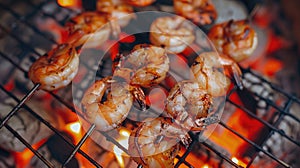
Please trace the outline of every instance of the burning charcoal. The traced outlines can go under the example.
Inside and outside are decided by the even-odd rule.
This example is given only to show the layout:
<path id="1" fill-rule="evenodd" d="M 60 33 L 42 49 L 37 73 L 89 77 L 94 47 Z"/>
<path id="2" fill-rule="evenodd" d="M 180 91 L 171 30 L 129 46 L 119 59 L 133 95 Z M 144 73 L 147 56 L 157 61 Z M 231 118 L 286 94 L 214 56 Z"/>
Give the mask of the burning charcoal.
<path id="1" fill-rule="evenodd" d="M 117 148 L 115 146 L 115 148 L 111 150 L 107 150 L 102 147 L 96 143 L 93 140 L 89 139 L 88 140 L 86 143 L 85 149 L 84 151 L 92 158 L 98 163 L 102 166 L 106 168 L 110 168 L 127 167 L 137 167 L 137 164 L 131 159 L 127 156 L 122 156 L 115 153 Z M 89 165 L 86 165 L 87 167 L 91 165 L 87 163 L 85 163 Z M 117 152 L 120 152 L 122 150 L 117 150 Z M 122 164 L 123 164 L 123 166 L 119 165 Z M 122 160 L 121 162 L 120 164 L 120 160 Z"/>
<path id="2" fill-rule="evenodd" d="M 274 101 L 274 92 L 271 88 L 270 85 L 264 82 L 256 76 L 251 73 L 245 73 L 244 76 L 243 81 L 244 87 L 248 89 L 251 93 L 252 91 L 252 95 L 256 101 L 257 105 L 256 113 L 258 117 L 262 118 L 266 118 L 268 116 L 268 112 L 270 108 L 270 104 L 265 101 Z"/>
<path id="3" fill-rule="evenodd" d="M 298 167 L 300 166 L 300 162 L 299 158 L 300 148 L 289 140 L 278 133 L 274 133 L 266 142 L 263 148 L 272 154 L 276 156 L 276 158 L 280 158 L 292 167 Z M 281 130 L 288 136 L 293 138 L 296 141 L 300 139 L 300 123 L 293 119 L 292 117 L 288 116 L 284 116 L 278 127 Z M 260 152 L 259 157 L 256 158 L 254 163 L 258 165 L 272 165 L 272 167 L 275 167 L 278 163 L 267 156 L 262 154 L 262 152 Z M 299 119 L 300 117 L 300 112 L 299 114 L 300 106 L 295 104 L 291 107 L 291 108 L 289 112 L 290 113 L 295 116 Z"/>
<path id="4" fill-rule="evenodd" d="M 45 144 L 41 146 L 38 150 L 45 159 L 50 162 L 55 167 L 62 167 L 62 165 L 68 158 L 74 149 L 58 135 L 56 134 L 49 138 Z M 27 168 L 47 168 L 47 166 L 36 156 L 35 156 L 31 159 L 29 167 Z M 79 162 L 78 161 L 74 156 L 70 161 L 65 167 L 66 168 L 79 168 L 80 166 Z M 61 134 L 63 135 L 65 139 L 69 141 L 73 141 L 71 137 L 66 133 L 62 132 Z"/>
<path id="5" fill-rule="evenodd" d="M 32 145 L 36 143 L 45 138 L 49 137 L 53 132 L 50 130 L 29 112 L 24 108 L 19 109 L 7 123 L 11 127 L 21 135 L 28 143 Z M 7 129 L 4 127 L 0 129 L 0 146 L 6 150 L 17 151 L 22 151 L 25 149 L 25 145 Z M 27 104 L 33 106 L 32 110 L 36 112 L 47 121 L 51 123 L 55 128 L 58 124 L 56 119 L 52 116 L 48 114 L 53 114 L 44 110 L 40 108 L 40 102 L 35 102 L 32 100 Z M 0 104 L 0 117 L 2 118 L 6 116 L 17 103 L 11 98 L 7 97 L 1 100 L 5 100 Z"/>
<path id="6" fill-rule="evenodd" d="M 0 148 L 0 168 L 14 168 L 16 167 L 14 158 L 12 157 L 11 153 Z"/>
<path id="7" fill-rule="evenodd" d="M 213 152 L 203 145 L 201 145 L 200 143 L 194 146 L 193 146 L 191 154 L 188 155 L 186 159 L 189 163 L 191 163 L 195 162 L 193 165 L 211 165 L 207 167 L 221 167 L 223 168 L 232 167 L 226 163 L 219 155 Z M 227 156 L 231 155 L 230 154 L 220 146 L 214 144 L 208 141 L 206 141 L 206 143 L 214 147 L 212 148 L 216 149 L 221 153 Z M 188 151 L 181 151 L 182 153 Z M 181 155 L 180 153 L 179 155 Z M 205 166 L 201 166 L 203 167 Z"/>

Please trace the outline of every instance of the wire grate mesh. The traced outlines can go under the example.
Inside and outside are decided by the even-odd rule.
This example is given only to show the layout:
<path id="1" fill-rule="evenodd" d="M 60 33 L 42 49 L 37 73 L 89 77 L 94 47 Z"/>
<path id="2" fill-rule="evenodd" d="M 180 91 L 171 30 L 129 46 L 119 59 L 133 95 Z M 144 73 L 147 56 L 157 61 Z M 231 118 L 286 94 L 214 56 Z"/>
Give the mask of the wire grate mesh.
<path id="1" fill-rule="evenodd" d="M 28 69 L 33 60 L 37 58 L 47 51 L 54 45 L 58 43 L 53 35 L 44 30 L 36 21 L 46 20 L 48 24 L 57 23 L 61 26 L 72 16 L 77 12 L 59 7 L 54 1 L 46 0 L 35 0 L 31 1 L 1 1 L 0 10 L 2 18 L 6 22 L 1 22 L 0 27 L 0 41 L 3 47 L 0 47 L 1 71 L 6 72 L 2 74 L 0 89 L 7 96 L 15 100 L 17 104 L 1 118 L 0 129 L 7 129 L 23 144 L 48 167 L 56 167 L 48 160 L 36 149 L 14 129 L 8 125 L 8 121 L 15 116 L 21 108 L 25 108 L 32 115 L 57 135 L 71 147 L 71 153 L 61 162 L 62 167 L 66 166 L 77 153 L 81 155 L 95 167 L 103 167 L 98 162 L 88 155 L 85 151 L 81 150 L 81 146 L 85 143 L 87 139 L 94 131 L 96 125 L 91 125 L 86 134 L 82 136 L 77 144 L 66 138 L 61 132 L 29 106 L 25 104 L 39 93 L 38 89 L 39 85 L 33 85 L 27 76 Z M 219 122 L 219 126 L 228 131 L 242 141 L 249 145 L 245 153 L 249 158 L 245 167 L 251 167 L 255 162 L 261 153 L 267 156 L 280 165 L 284 167 L 290 167 L 290 165 L 284 161 L 284 158 L 279 158 L 272 152 L 264 148 L 268 141 L 274 134 L 278 134 L 283 138 L 287 140 L 299 148 L 299 140 L 286 133 L 279 125 L 286 117 L 300 124 L 300 120 L 296 115 L 291 113 L 291 109 L 295 104 L 300 106 L 300 100 L 296 97 L 283 91 L 281 88 L 270 82 L 260 75 L 255 73 L 250 69 L 243 69 L 244 75 L 244 80 L 254 86 L 256 85 L 265 87 L 273 91 L 271 96 L 264 96 L 254 90 L 249 89 L 249 95 L 256 99 L 255 101 L 264 101 L 265 105 L 262 113 L 267 113 L 272 111 L 272 116 L 267 119 L 259 115 L 243 101 L 237 102 L 234 95 L 241 95 L 240 91 L 234 87 L 229 91 L 226 101 L 226 105 L 231 106 L 242 111 L 248 117 L 264 126 L 265 130 L 265 137 L 258 140 L 248 138 L 234 128 L 222 121 Z M 236 167 L 241 167 L 241 165 L 232 160 L 231 156 L 221 150 L 209 140 L 204 142 L 198 139 L 198 135 L 191 132 L 192 142 L 189 147 L 176 157 L 177 159 L 175 167 L 179 167 L 183 165 L 190 167 L 198 167 L 190 162 L 188 158 L 196 149 L 204 151 L 207 155 L 206 160 L 209 160 L 210 156 L 216 155 L 219 168 L 228 165 Z M 66 90 L 62 89 L 62 91 L 48 93 L 58 103 L 63 106 L 71 112 L 76 113 L 74 106 L 63 96 Z M 129 152 L 118 141 L 107 134 L 103 132 L 102 135 L 109 141 L 113 143 L 126 153 Z M 17 86 L 12 87 L 12 81 L 16 81 L 20 84 L 22 89 L 16 90 Z M 257 80 L 255 82 L 247 80 L 246 74 L 254 76 Z M 274 99 L 274 96 L 280 95 L 280 102 Z M 98 67 L 91 67 L 97 69 Z M 15 74 L 22 74 L 18 76 Z"/>

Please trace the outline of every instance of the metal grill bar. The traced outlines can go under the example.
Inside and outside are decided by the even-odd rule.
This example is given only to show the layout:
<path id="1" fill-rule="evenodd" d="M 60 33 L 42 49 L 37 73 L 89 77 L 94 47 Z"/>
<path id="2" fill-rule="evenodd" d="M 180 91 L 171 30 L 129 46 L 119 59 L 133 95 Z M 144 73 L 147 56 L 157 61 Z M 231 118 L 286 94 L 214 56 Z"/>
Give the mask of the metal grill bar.
<path id="1" fill-rule="evenodd" d="M 62 168 L 68 164 L 78 151 L 83 144 L 92 133 L 95 129 L 96 125 L 95 127 L 95 124 L 92 124 L 92 125 L 85 134 L 79 142 L 75 147 L 73 151 L 68 158 L 64 163 L 62 166 Z"/>
<path id="2" fill-rule="evenodd" d="M 291 100 L 293 99 L 289 99 L 284 108 L 284 112 L 288 111 L 293 101 Z M 294 141 L 291 137 L 287 136 L 284 132 L 285 131 L 279 130 L 278 129 L 279 133 L 278 131 L 279 134 L 283 133 L 284 134 L 283 136 L 289 140 L 294 143 Z M 281 113 L 279 117 L 275 123 L 274 126 L 278 126 L 278 125 L 283 117 L 284 117 L 284 113 Z M 247 168 L 249 168 L 253 162 L 257 154 L 250 160 L 250 161 L 248 165 L 247 164 Z M 268 138 L 272 136 L 271 135 L 275 132 L 278 132 L 276 131 L 274 129 L 270 131 Z M 297 144 L 296 142 L 295 144 L 299 146 L 298 142 Z M 261 144 L 264 145 L 266 141 L 263 143 Z"/>
<path id="3" fill-rule="evenodd" d="M 187 148 L 185 153 L 180 157 L 179 156 L 179 161 L 175 164 L 175 168 L 179 167 L 185 160 L 185 159 L 192 150 L 193 147 L 196 143 L 196 141 L 192 141 L 188 148 Z"/>
<path id="4" fill-rule="evenodd" d="M 255 96 L 259 97 L 260 99 L 265 101 L 270 105 L 280 112 L 283 115 L 289 116 L 290 117 L 295 120 L 295 121 L 300 122 L 300 119 L 293 114 L 292 114 L 288 112 L 289 108 L 284 107 L 284 109 L 282 109 L 277 105 L 273 102 L 263 97 L 262 96 L 255 93 Z M 289 99 L 288 102 L 292 102 L 294 101 L 292 97 L 289 97 L 291 98 L 287 98 Z"/>
<path id="5" fill-rule="evenodd" d="M 296 140 L 292 138 L 285 134 L 285 132 L 281 130 L 276 128 L 276 127 L 272 125 L 268 122 L 260 118 L 244 107 L 240 105 L 239 105 L 231 100 L 228 99 L 227 101 L 237 107 L 245 112 L 249 115 L 254 118 L 258 121 L 260 122 L 274 131 L 278 133 L 292 142 L 297 145 L 300 146 L 300 142 L 299 142 Z M 290 104 L 291 106 L 292 100 L 289 100 L 288 103 L 289 104 L 288 108 L 285 109 L 289 109 Z"/>
<path id="6" fill-rule="evenodd" d="M 270 82 L 264 78 L 260 75 L 255 72 L 249 68 L 245 69 L 242 69 L 243 74 L 244 73 L 248 72 L 254 75 L 262 81 L 269 84 L 270 87 L 274 90 L 282 94 L 288 98 L 289 98 L 299 104 L 300 104 L 300 99 L 295 96 L 284 91 L 283 89 L 276 85 Z"/>
<path id="7" fill-rule="evenodd" d="M 74 149 L 70 155 L 68 160 L 65 161 L 64 165 L 68 163 L 69 159 L 72 158 L 77 152 L 81 154 L 97 167 L 103 167 L 95 161 L 82 151 L 80 149 L 81 145 L 85 142 L 86 138 L 91 134 L 94 129 L 93 124 L 90 128 L 91 133 L 89 131 L 82 137 L 80 141 L 76 146 L 63 137 L 55 128 L 41 117 L 35 113 L 28 107 L 24 104 L 26 100 L 30 99 L 30 96 L 33 95 L 38 87 L 36 84 L 24 97 L 21 101 L 17 100 L 19 102 L 7 116 L 3 119 L 1 123 L 0 128 L 4 126 L 11 132 L 28 148 L 40 159 L 49 167 L 54 167 L 36 151 L 32 147 L 29 143 L 20 136 L 16 131 L 9 127 L 6 123 L 21 107 L 21 106 L 25 106 L 34 116 L 62 138 L 65 141 Z M 248 72 L 253 74 L 259 78 L 263 81 L 267 83 L 276 91 L 289 98 L 283 110 L 279 107 L 273 102 L 264 98 L 259 95 L 254 95 L 265 101 L 270 105 L 280 112 L 280 116 L 289 116 L 298 122 L 300 121 L 297 117 L 289 113 L 288 111 L 292 103 L 296 102 L 296 103 L 300 104 L 300 100 L 296 97 L 285 92 L 279 87 L 274 85 L 266 80 L 262 77 L 256 74 L 249 69 L 248 69 L 242 71 Z M 29 27 L 35 32 L 41 35 L 53 43 L 56 43 L 54 39 L 48 37 L 40 31 L 33 25 L 26 21 L 26 18 L 29 18 L 34 15 L 39 11 L 44 15 L 52 18 L 62 25 L 63 25 L 64 21 L 59 21 L 52 15 L 45 13 L 40 9 L 49 2 L 48 0 L 43 2 L 36 6 L 30 1 L 28 1 L 34 8 L 35 10 L 27 16 L 23 17 L 19 15 L 8 7 L 1 4 L 1 8 L 9 12 L 20 21 Z M 298 146 L 300 146 L 299 142 L 290 137 L 283 132 L 271 124 L 261 119 L 252 113 L 244 107 L 237 104 L 229 99 L 227 99 L 227 102 L 231 103 L 245 112 L 271 129 L 270 135 L 274 132 L 278 133 L 284 137 Z M 263 152 L 270 157 L 285 167 L 289 167 L 290 166 L 270 153 L 264 150 L 258 145 L 244 137 L 239 133 L 229 127 L 224 123 L 220 121 L 220 125 L 227 129 L 254 147 L 259 151 Z M 189 154 L 192 150 L 192 148 L 198 141 L 197 137 L 192 133 L 192 138 L 193 140 L 190 146 L 182 156 L 177 156 L 178 160 L 179 159 L 175 167 L 178 167 L 182 164 L 192 167 L 185 159 Z M 25 46 L 30 52 L 34 53 L 39 56 L 41 56 L 34 48 L 30 46 L 15 35 L 10 32 L 1 25 L 0 26 L 1 29 L 12 37 L 23 46 Z M 205 142 L 200 142 L 205 146 L 232 165 L 236 167 L 240 167 L 235 163 L 229 158 L 217 150 L 212 146 Z M 26 73 L 28 72 L 21 67 L 4 53 L 0 51 L 0 56 L 9 62 L 22 72 Z M 64 105 L 73 112 L 77 112 L 79 114 L 74 107 L 70 105 L 66 102 L 59 96 L 51 92 L 50 93 L 53 97 Z M 102 133 L 106 138 L 117 146 L 126 153 L 128 154 L 128 151 L 120 144 L 116 140 L 105 133 Z M 14 95 L 9 92 L 0 84 L 1 89 L 15 99 Z M 229 95 L 237 90 L 231 90 Z M 252 159 L 247 166 L 250 166 L 253 160 Z M 276 123 L 279 123 L 279 119 L 277 121 Z"/>
<path id="8" fill-rule="evenodd" d="M 203 145 L 207 147 L 217 154 L 218 155 L 223 159 L 227 161 L 229 163 L 235 167 L 242 167 L 238 165 L 229 158 L 228 157 L 224 155 L 213 147 L 214 146 L 209 145 L 207 142 L 203 142 Z"/>
<path id="9" fill-rule="evenodd" d="M 77 113 L 80 117 L 85 120 L 81 113 L 77 112 L 75 108 L 71 106 L 67 103 L 61 99 L 62 98 L 52 92 L 49 92 L 51 95 L 59 101 L 73 112 Z M 74 149 L 74 151 L 75 153 L 72 153 L 69 158 L 71 158 L 74 156 L 77 151 L 85 157 L 94 165 L 97 167 L 103 167 L 100 165 L 86 154 L 78 148 L 79 149 Z M 74 148 L 75 148 L 75 145 L 74 145 L 64 138 L 59 132 L 46 121 L 44 120 L 40 117 L 37 118 L 50 128 L 64 140 L 70 145 Z M 101 132 L 106 138 L 117 146 L 127 154 L 128 154 L 128 152 L 126 148 L 125 148 L 114 139 L 104 132 Z M 16 63 L 10 59 L 9 59 L 11 63 L 20 70 L 24 72 L 27 72 L 23 69 Z M 89 134 L 88 135 L 84 137 L 79 141 L 84 142 L 87 137 Z M 0 85 L 2 90 L 4 90 L 8 93 L 4 88 Z M 8 58 L 8 57 L 4 55 L 4 58 Z M 28 97 L 27 95 L 24 97 Z M 23 102 L 22 106 L 24 104 Z M 37 115 L 36 112 L 35 115 Z M 82 144 L 79 146 L 80 147 Z M 35 88 L 34 90 L 36 90 Z"/>
<path id="10" fill-rule="evenodd" d="M 40 85 L 38 84 L 36 84 L 28 93 L 14 108 L 10 111 L 8 115 L 5 116 L 2 120 L 0 126 L 0 130 L 7 122 L 21 107 L 25 102 L 26 100 L 30 99 L 30 98 L 34 93 Z"/>
<path id="11" fill-rule="evenodd" d="M 12 128 L 8 125 L 5 124 L 5 127 L 16 137 L 32 152 L 41 160 L 49 167 L 54 168 L 54 166 L 47 160 L 36 150 L 20 135 Z"/>
<path id="12" fill-rule="evenodd" d="M 238 136 L 238 137 L 242 139 L 246 142 L 250 144 L 258 150 L 264 153 L 268 156 L 273 159 L 277 162 L 284 166 L 285 167 L 291 167 L 288 164 L 281 160 L 277 158 L 273 155 L 267 151 L 263 149 L 258 145 L 246 138 L 236 131 L 231 128 L 221 121 L 218 123 L 223 126 L 223 127 L 227 129 L 231 132 Z"/>
<path id="13" fill-rule="evenodd" d="M 44 124 L 62 139 L 69 145 L 73 148 L 76 146 L 67 139 L 54 127 L 48 122 L 45 120 L 35 112 L 29 107 L 25 104 L 22 105 L 36 118 Z M 88 155 L 86 153 L 79 149 L 78 152 L 94 165 L 97 167 L 102 167 L 99 164 Z M 1 90 L 2 90 L 8 95 L 14 99 L 15 101 L 20 102 L 20 100 L 10 92 L 5 89 L 1 84 L 0 86 Z M 20 140 L 22 143 L 24 142 Z M 25 143 L 29 144 L 28 142 Z"/>
<path id="14" fill-rule="evenodd" d="M 40 53 L 39 53 L 29 45 L 23 41 L 16 35 L 12 33 L 11 33 L 5 28 L 1 25 L 0 24 L 0 29 L 1 29 L 8 34 L 12 35 L 10 36 L 12 37 L 19 43 L 23 45 L 21 46 L 24 46 L 32 52 L 37 55 L 40 55 Z"/>
<path id="15" fill-rule="evenodd" d="M 35 4 L 33 4 L 30 0 L 26 0 L 28 1 L 26 2 L 32 6 L 34 6 L 34 8 L 38 10 L 35 11 L 39 11 L 43 13 L 42 14 L 48 17 L 52 18 L 57 21 L 57 23 L 61 24 L 59 25 L 64 25 L 65 21 L 67 20 L 69 16 L 65 16 L 67 17 L 65 18 L 60 21 L 57 18 L 56 19 L 54 15 L 50 15 L 50 14 L 43 12 L 45 11 L 40 10 L 41 8 L 51 2 L 54 2 L 51 0 L 46 0 L 38 5 L 39 6 L 35 6 Z M 59 10 L 63 10 L 61 9 L 68 11 L 72 13 L 73 13 L 75 12 L 68 8 L 61 8 L 59 7 L 55 9 Z M 57 13 L 55 12 L 59 13 L 59 11 L 55 11 L 54 13 Z"/>
<path id="16" fill-rule="evenodd" d="M 57 43 L 56 42 L 53 38 L 47 37 L 46 38 L 45 34 L 40 31 L 40 30 L 30 23 L 26 21 L 27 18 L 31 18 L 27 16 L 25 17 L 19 15 L 15 12 L 6 6 L 2 4 L 1 6 L 0 4 L 0 8 L 1 8 L 8 11 L 9 12 L 16 18 L 23 23 L 32 29 L 38 34 L 44 37 L 53 43 Z M 33 14 L 35 13 L 34 11 Z"/>

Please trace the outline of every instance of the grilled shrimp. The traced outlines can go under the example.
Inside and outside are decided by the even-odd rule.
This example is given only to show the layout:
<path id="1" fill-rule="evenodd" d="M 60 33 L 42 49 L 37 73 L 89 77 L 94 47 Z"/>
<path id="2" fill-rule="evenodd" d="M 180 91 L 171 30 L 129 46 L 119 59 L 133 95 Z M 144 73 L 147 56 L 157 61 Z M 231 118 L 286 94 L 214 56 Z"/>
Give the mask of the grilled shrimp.
<path id="1" fill-rule="evenodd" d="M 121 58 L 121 64 L 120 62 L 122 68 L 132 69 L 133 71 L 130 76 L 130 84 L 132 85 L 136 85 L 144 87 L 150 87 L 163 81 L 169 69 L 169 59 L 164 48 L 149 45 L 139 44 L 141 45 L 136 45 L 133 50 L 130 54 Z"/>
<path id="2" fill-rule="evenodd" d="M 184 80 L 186 81 L 181 81 L 176 84 L 170 91 L 168 96 L 166 100 L 166 109 L 167 115 L 173 119 L 186 130 L 199 131 L 203 129 L 205 125 L 204 124 L 204 119 L 207 117 L 212 104 L 212 96 L 204 89 L 200 86 L 198 82 L 192 81 L 188 81 Z"/>
<path id="3" fill-rule="evenodd" d="M 230 58 L 229 58 L 224 55 L 219 55 L 215 52 L 206 52 L 201 54 L 195 59 L 195 60 L 192 66 L 191 65 L 191 70 L 196 80 L 200 85 L 200 86 L 208 91 L 208 93 L 215 97 L 216 96 L 221 96 L 225 95 L 230 85 L 230 80 L 224 73 L 219 71 L 220 68 L 224 68 L 228 70 L 233 76 L 237 84 L 240 88 L 242 87 L 241 76 L 241 72 L 239 67 L 235 61 Z"/>
<path id="4" fill-rule="evenodd" d="M 110 20 L 117 20 L 119 25 L 119 26 L 124 27 L 129 23 L 131 19 L 135 18 L 135 15 L 132 13 L 134 12 L 133 7 L 125 3 L 121 0 L 98 0 L 97 3 L 97 11 L 104 13 L 110 14 Z"/>
<path id="5" fill-rule="evenodd" d="M 125 120 L 128 114 L 133 102 L 133 97 L 130 91 L 130 86 L 126 82 L 118 81 L 114 79 L 110 76 L 97 81 L 93 85 L 88 88 L 83 97 L 81 102 L 83 106 L 85 115 L 87 120 L 92 123 L 95 123 L 98 130 L 103 131 L 108 131 L 116 128 L 119 124 Z M 105 102 L 102 101 L 104 94 L 108 91 Z"/>
<path id="6" fill-rule="evenodd" d="M 256 33 L 254 29 L 250 27 L 250 26 L 246 20 L 244 20 L 234 21 L 232 20 L 227 22 L 215 25 L 211 28 L 208 34 L 209 39 L 211 40 L 218 51 L 223 53 L 229 56 L 235 60 L 237 62 L 239 62 L 247 58 L 252 54 L 256 47 L 258 42 Z"/>
<path id="7" fill-rule="evenodd" d="M 125 2 L 129 4 L 130 5 L 142 7 L 147 6 L 155 2 L 157 0 L 122 0 Z"/>
<path id="8" fill-rule="evenodd" d="M 195 38 L 193 31 L 193 27 L 183 18 L 179 16 L 174 16 L 176 17 L 162 17 L 158 18 L 154 21 L 153 22 L 150 27 L 150 40 L 152 44 L 166 48 L 167 50 L 171 52 L 178 53 L 182 52 L 185 48 L 193 42 Z"/>
<path id="9" fill-rule="evenodd" d="M 136 162 L 144 167 L 166 168 L 170 168 L 174 166 L 174 160 L 180 149 L 180 145 L 178 142 L 178 136 L 184 134 L 181 129 L 174 127 L 170 119 L 163 118 L 159 117 L 161 118 L 156 118 L 152 120 L 143 122 L 140 126 L 133 131 L 129 139 L 129 153 Z"/>
<path id="10" fill-rule="evenodd" d="M 201 26 L 202 25 L 212 24 L 217 17 L 217 12 L 213 4 L 210 0 L 173 0 L 174 4 L 174 9 L 175 13 L 184 17 L 192 21 L 196 24 Z"/>
<path id="11" fill-rule="evenodd" d="M 38 83 L 41 85 L 40 88 L 49 91 L 55 90 L 64 87 L 70 83 L 77 73 L 79 64 L 79 56 L 77 52 L 73 46 L 69 44 L 61 44 L 44 55 L 38 58 L 31 66 L 28 73 L 29 77 L 34 83 Z"/>
<path id="12" fill-rule="evenodd" d="M 81 46 L 85 43 L 85 47 L 90 48 L 97 47 L 103 44 L 109 37 L 111 33 L 115 36 L 116 36 L 121 32 L 120 27 L 117 22 L 109 22 L 110 14 L 108 14 L 97 12 L 84 12 L 74 17 L 68 22 L 66 24 L 66 28 L 68 29 L 69 35 L 67 39 L 67 41 L 77 47 L 77 46 Z"/>

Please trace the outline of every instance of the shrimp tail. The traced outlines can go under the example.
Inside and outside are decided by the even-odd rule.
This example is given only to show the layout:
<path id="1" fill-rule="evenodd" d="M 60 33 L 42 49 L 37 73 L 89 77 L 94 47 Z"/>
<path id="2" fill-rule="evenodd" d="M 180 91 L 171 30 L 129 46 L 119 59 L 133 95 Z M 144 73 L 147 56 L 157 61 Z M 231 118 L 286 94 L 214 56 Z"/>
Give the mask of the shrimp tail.
<path id="1" fill-rule="evenodd" d="M 194 122 L 200 127 L 202 126 L 203 128 L 207 126 L 208 125 L 214 124 L 219 122 L 219 119 L 215 116 L 208 116 L 210 117 L 198 119 Z"/>
<path id="2" fill-rule="evenodd" d="M 242 76 L 241 78 L 242 74 L 242 73 L 238 65 L 239 64 L 233 64 L 231 67 L 231 72 L 235 82 L 239 89 L 241 90 L 243 89 Z"/>
<path id="3" fill-rule="evenodd" d="M 195 125 L 200 128 L 204 128 L 203 129 L 208 125 L 205 123 L 206 118 L 199 118 L 201 119 L 196 119 L 195 121 Z"/>
<path id="4" fill-rule="evenodd" d="M 192 142 L 192 140 L 188 133 L 186 134 L 182 135 L 184 134 L 182 134 L 179 136 L 180 140 L 185 147 L 188 148 L 190 143 Z"/>
<path id="5" fill-rule="evenodd" d="M 244 89 L 243 88 L 242 79 L 242 73 L 238 64 L 231 58 L 226 55 L 222 54 L 219 58 L 221 63 L 228 72 L 229 74 L 233 79 L 240 90 Z"/>
<path id="6" fill-rule="evenodd" d="M 138 102 L 139 105 L 141 110 L 144 111 L 146 111 L 147 107 L 146 102 L 146 97 L 143 90 L 142 91 L 141 87 L 139 87 L 131 86 L 131 89 L 130 89 L 133 96 L 134 100 Z"/>

